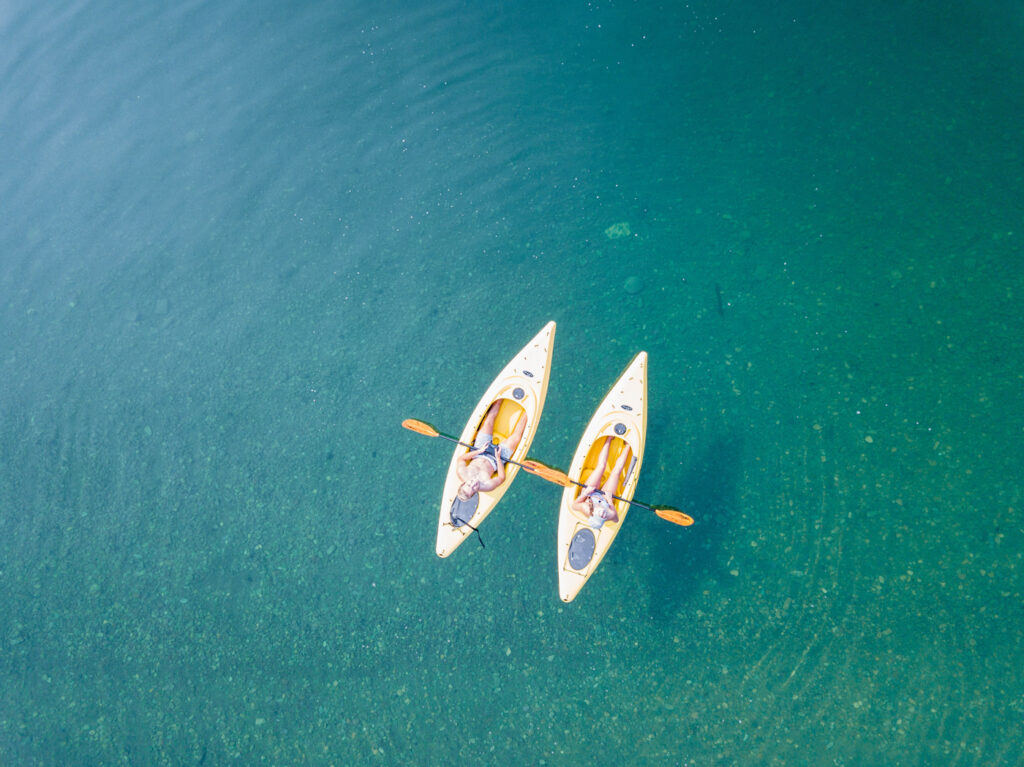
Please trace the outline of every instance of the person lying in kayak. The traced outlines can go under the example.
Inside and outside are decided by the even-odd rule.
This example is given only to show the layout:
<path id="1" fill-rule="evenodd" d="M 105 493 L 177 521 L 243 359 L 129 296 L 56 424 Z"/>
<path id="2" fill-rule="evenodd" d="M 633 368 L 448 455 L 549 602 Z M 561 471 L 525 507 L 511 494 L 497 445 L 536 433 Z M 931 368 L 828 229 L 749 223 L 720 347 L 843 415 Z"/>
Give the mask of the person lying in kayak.
<path id="1" fill-rule="evenodd" d="M 585 483 L 584 489 L 571 505 L 572 509 L 588 517 L 588 524 L 595 529 L 599 529 L 606 521 L 617 522 L 619 518 L 613 503 L 613 497 L 618 487 L 622 473 L 631 453 L 628 443 L 620 453 L 608 478 L 600 488 L 597 488 L 607 466 L 612 436 L 607 436 L 599 456 L 597 465 Z"/>
<path id="2" fill-rule="evenodd" d="M 466 502 L 477 493 L 493 490 L 501 485 L 506 477 L 504 463 L 509 460 L 521 441 L 526 426 L 527 418 L 525 413 L 520 417 L 511 435 L 498 445 L 492 443 L 494 426 L 502 401 L 496 400 L 490 407 L 474 441 L 474 448 L 459 457 L 459 463 L 456 470 L 459 477 L 463 481 L 456 494 L 460 501 Z"/>

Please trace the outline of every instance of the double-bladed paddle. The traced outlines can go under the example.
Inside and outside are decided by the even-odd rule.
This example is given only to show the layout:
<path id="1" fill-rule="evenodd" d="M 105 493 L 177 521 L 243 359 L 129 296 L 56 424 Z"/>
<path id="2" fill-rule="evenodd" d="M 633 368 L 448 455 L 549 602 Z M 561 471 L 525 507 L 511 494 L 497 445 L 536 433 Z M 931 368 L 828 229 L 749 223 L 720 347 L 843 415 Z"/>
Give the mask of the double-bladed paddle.
<path id="1" fill-rule="evenodd" d="M 582 483 L 573 480 L 564 473 L 534 460 L 526 459 L 521 463 L 509 460 L 505 462 L 519 466 L 528 472 L 548 481 L 566 487 L 572 484 L 585 487 Z M 693 518 L 679 510 L 668 507 L 653 507 L 643 503 L 623 498 L 619 496 L 612 496 L 616 499 L 652 511 L 659 517 L 680 526 L 691 526 L 694 522 Z M 441 437 L 469 448 L 473 450 L 473 446 L 462 442 L 453 436 L 442 433 L 426 423 L 415 419 L 405 419 L 402 423 L 403 427 L 420 434 L 431 437 Z"/>

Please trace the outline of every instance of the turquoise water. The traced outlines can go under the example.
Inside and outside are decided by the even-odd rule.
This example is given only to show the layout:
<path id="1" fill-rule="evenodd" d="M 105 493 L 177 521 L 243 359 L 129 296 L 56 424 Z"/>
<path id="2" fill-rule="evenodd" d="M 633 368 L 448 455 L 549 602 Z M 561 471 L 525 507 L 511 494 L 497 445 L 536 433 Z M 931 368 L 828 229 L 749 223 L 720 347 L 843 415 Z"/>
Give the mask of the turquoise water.
<path id="1" fill-rule="evenodd" d="M 1024 15 L 1015 3 L 780 4 L 264 2 L 0 4 L 0 764 L 1006 765 L 1024 763 L 1021 441 L 1024 166 Z M 482 528 L 486 549 L 470 540 L 444 561 L 432 553 L 448 445 L 399 428 L 411 416 L 456 433 L 496 372 L 549 318 L 558 321 L 551 385 L 533 455 L 565 469 L 587 417 L 636 351 L 650 352 L 648 449 L 636 497 L 686 509 L 698 522 L 686 530 L 635 509 L 594 578 L 570 606 L 558 601 L 554 557 L 558 488 L 522 474 Z"/>

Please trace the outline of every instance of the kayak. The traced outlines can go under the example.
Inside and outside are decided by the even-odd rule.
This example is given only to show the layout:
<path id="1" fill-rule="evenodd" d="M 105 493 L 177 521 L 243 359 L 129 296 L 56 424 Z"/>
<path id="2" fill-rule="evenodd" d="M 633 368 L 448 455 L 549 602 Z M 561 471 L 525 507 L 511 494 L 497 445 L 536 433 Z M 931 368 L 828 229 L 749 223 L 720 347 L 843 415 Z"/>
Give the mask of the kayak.
<path id="1" fill-rule="evenodd" d="M 474 444 L 479 429 L 494 401 L 501 402 L 493 433 L 493 443 L 500 443 L 512 434 L 521 418 L 527 418 L 526 427 L 519 444 L 511 457 L 511 461 L 521 462 L 526 456 L 537 430 L 548 387 L 556 323 L 551 321 L 510 361 L 489 386 L 469 418 L 459 440 L 467 445 Z M 509 463 L 505 467 L 506 480 L 494 490 L 478 492 L 467 503 L 457 499 L 457 492 L 462 482 L 457 473 L 458 459 L 470 449 L 460 444 L 453 453 L 445 483 L 441 502 L 436 547 L 438 557 L 447 557 L 472 533 L 495 507 L 515 479 L 519 466 Z"/>
<path id="2" fill-rule="evenodd" d="M 622 450 L 628 445 L 633 455 L 623 470 L 616 495 L 631 501 L 637 484 L 644 451 L 647 415 L 647 352 L 640 352 L 625 370 L 598 407 L 586 428 L 575 452 L 568 475 L 573 480 L 583 484 L 597 465 L 599 455 L 608 436 L 612 437 L 606 468 L 601 483 L 605 481 Z M 592 527 L 586 515 L 573 509 L 571 505 L 584 489 L 578 485 L 572 484 L 565 488 L 560 506 L 557 556 L 560 598 L 565 602 L 571 602 L 596 570 L 622 526 L 630 505 L 620 499 L 613 502 L 619 521 L 606 521 L 598 528 Z"/>

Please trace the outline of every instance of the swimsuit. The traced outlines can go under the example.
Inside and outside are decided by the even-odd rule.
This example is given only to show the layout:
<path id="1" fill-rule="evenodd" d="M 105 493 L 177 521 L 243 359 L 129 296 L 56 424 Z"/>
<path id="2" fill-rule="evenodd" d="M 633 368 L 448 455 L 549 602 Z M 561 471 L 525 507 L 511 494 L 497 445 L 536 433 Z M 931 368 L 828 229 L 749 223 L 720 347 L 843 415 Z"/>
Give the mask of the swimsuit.
<path id="1" fill-rule="evenodd" d="M 492 472 L 498 472 L 498 455 L 500 455 L 501 460 L 507 462 L 511 456 L 511 451 L 504 445 L 497 445 L 493 444 L 493 434 L 487 433 L 479 433 L 474 442 L 474 449 L 484 448 L 484 452 L 475 458 L 486 458 L 493 466 Z"/>
<path id="2" fill-rule="evenodd" d="M 593 504 L 593 510 L 588 520 L 588 522 L 592 528 L 597 529 L 603 526 L 604 522 L 617 516 L 615 510 L 609 502 L 604 492 L 600 490 L 594 489 L 586 493 L 583 497 L 591 497 Z"/>

